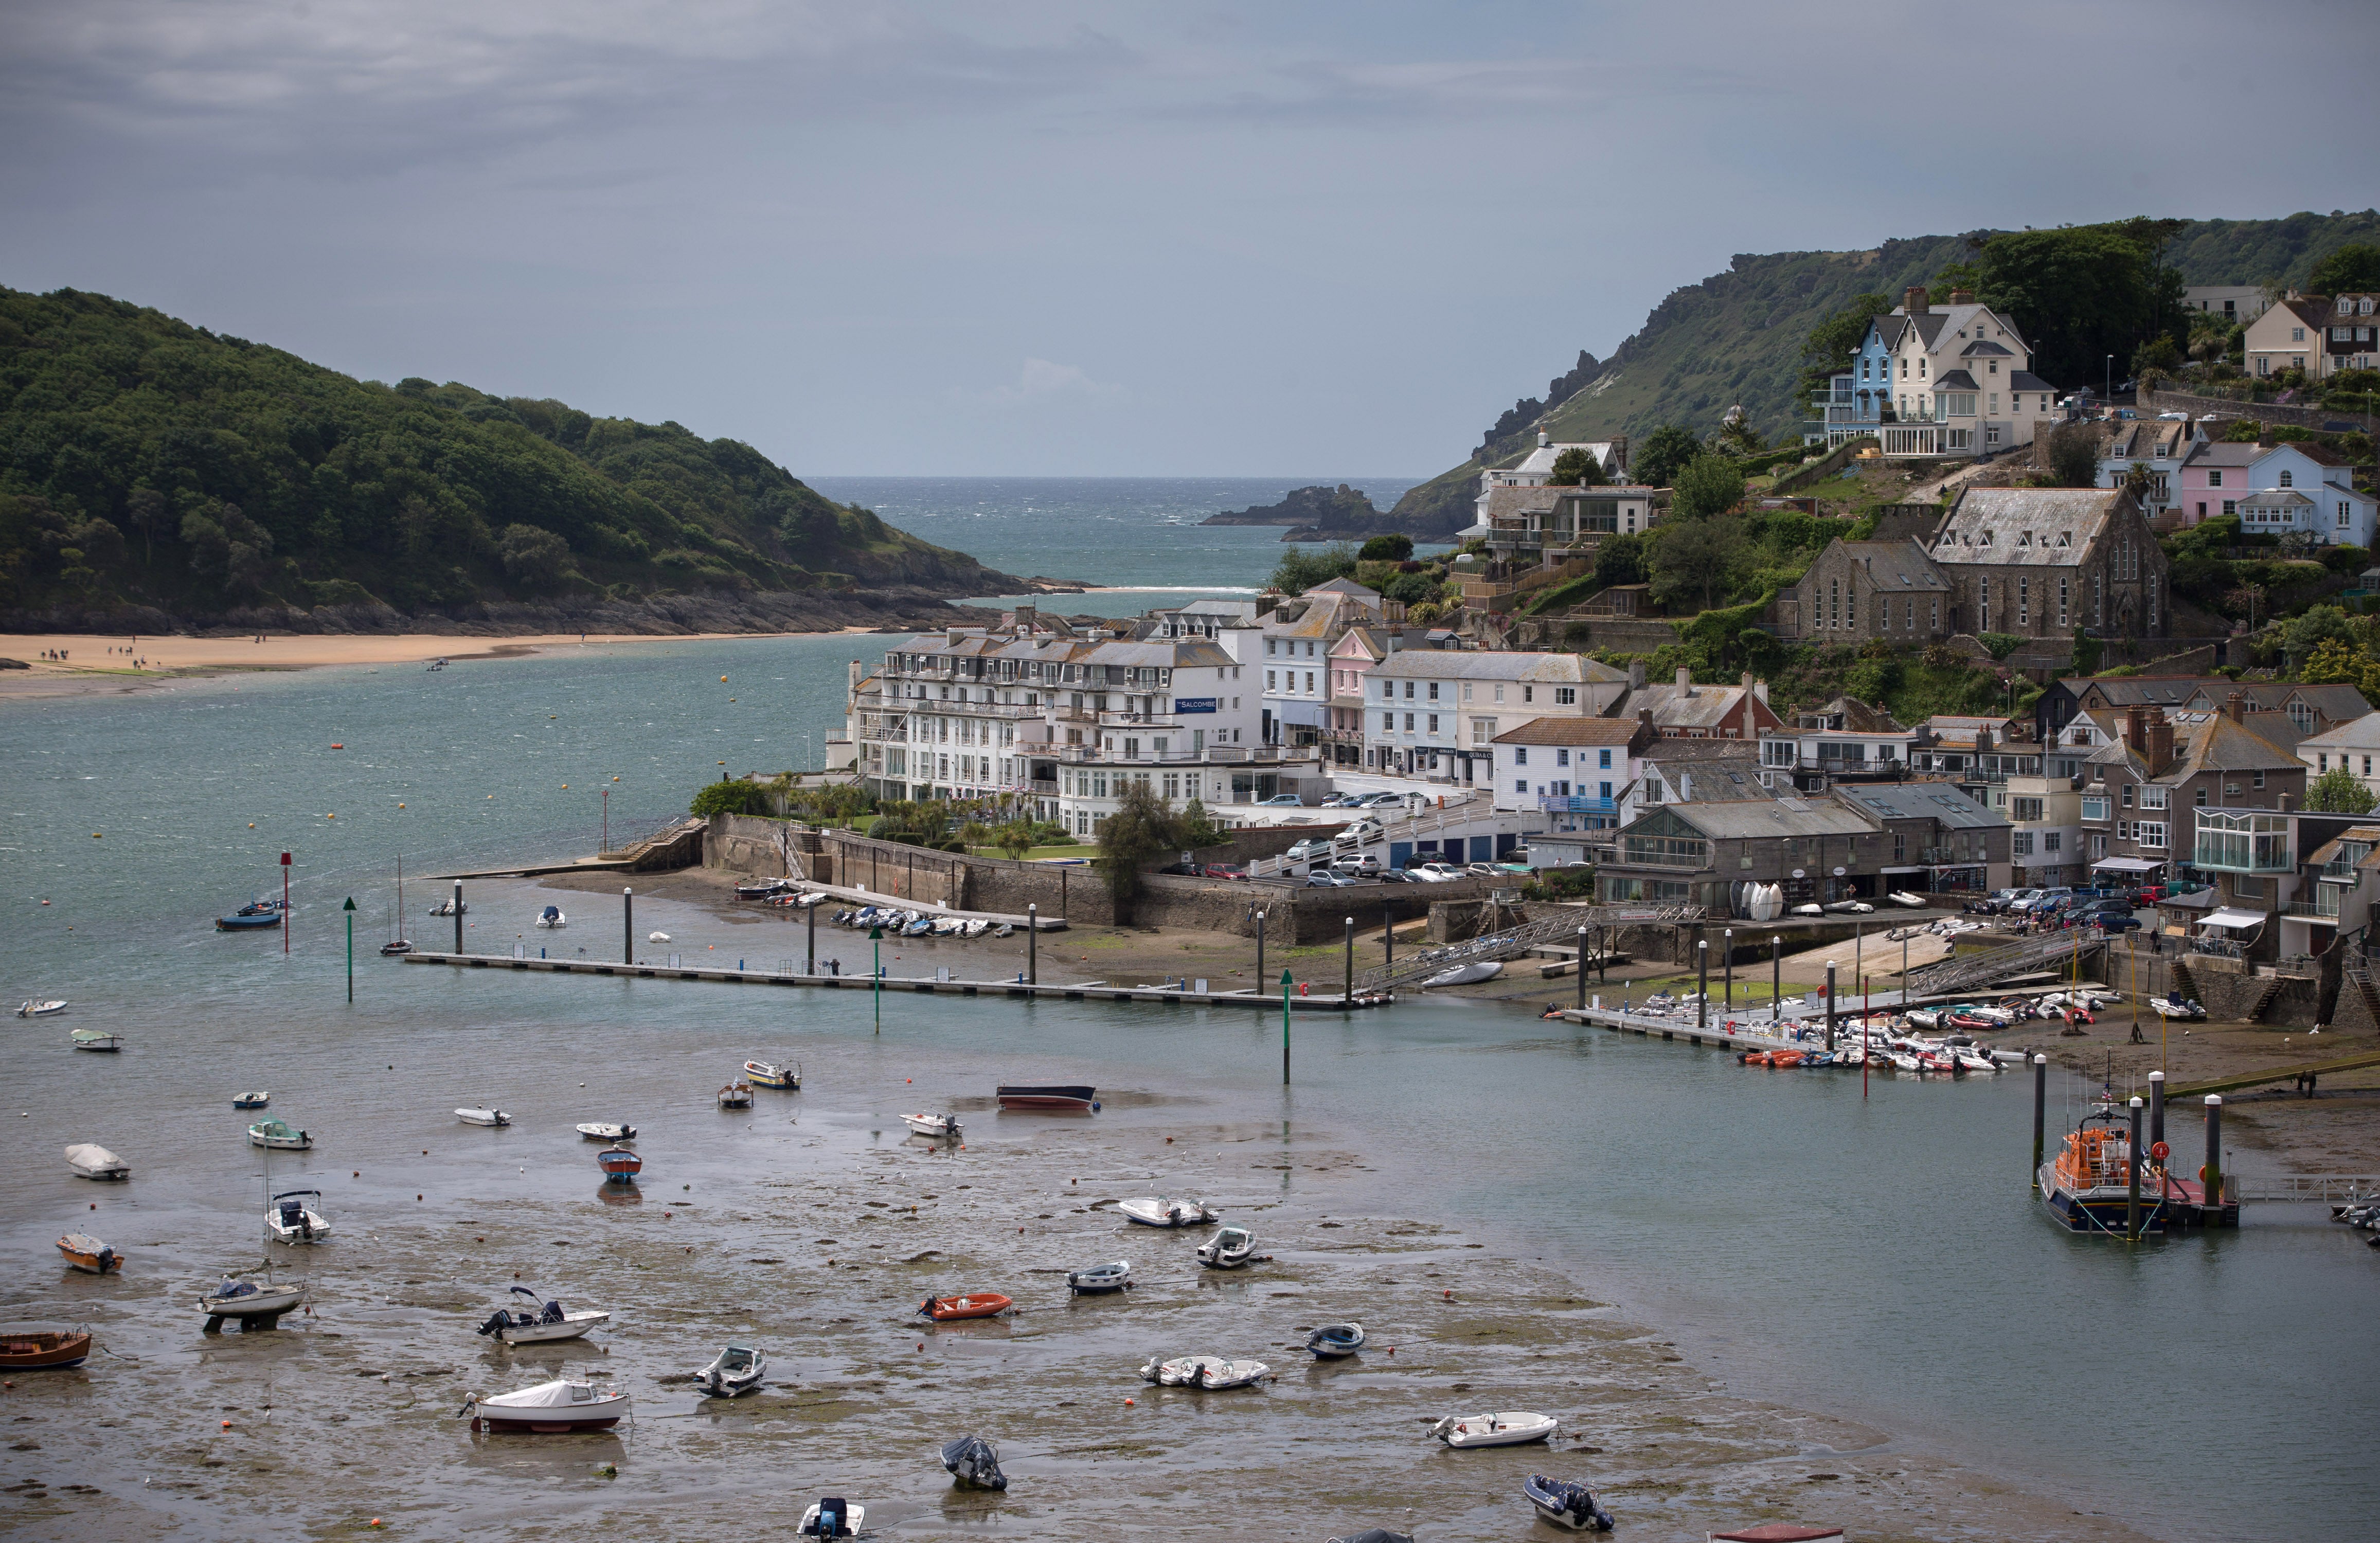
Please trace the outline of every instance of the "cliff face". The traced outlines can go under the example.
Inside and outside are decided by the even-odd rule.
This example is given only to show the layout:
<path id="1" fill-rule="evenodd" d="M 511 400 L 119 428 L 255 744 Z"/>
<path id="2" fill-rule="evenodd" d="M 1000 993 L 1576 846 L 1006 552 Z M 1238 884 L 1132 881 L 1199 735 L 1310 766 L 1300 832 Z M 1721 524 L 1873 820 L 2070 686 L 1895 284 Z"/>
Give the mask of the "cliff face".
<path id="1" fill-rule="evenodd" d="M 741 442 L 703 439 L 677 424 L 596 418 L 552 400 L 495 397 L 458 383 L 359 382 L 265 346 L 215 334 L 130 303 L 69 290 L 37 296 L 0 289 L 0 627 L 31 630 L 72 617 L 199 626 L 349 627 L 405 616 L 436 626 L 533 612 L 556 619 L 640 616 L 668 631 L 673 605 L 728 617 L 828 616 L 860 590 L 899 591 L 898 607 L 943 597 L 1016 592 L 1025 582 L 888 526 L 868 510 L 833 504 Z"/>
<path id="2" fill-rule="evenodd" d="M 1399 528 L 1419 536 L 1467 524 L 1478 470 L 1512 464 L 1525 455 L 1541 429 L 1559 441 L 1597 441 L 1623 432 L 1637 441 L 1660 424 L 1678 423 L 1704 435 L 1715 431 L 1730 407 L 1742 405 L 1752 426 L 1769 441 L 1797 431 L 1806 414 L 1799 391 L 1803 347 L 1811 331 L 1866 293 L 1899 298 L 1910 285 L 1927 283 L 1949 265 L 1971 261 L 1981 233 L 1890 240 L 1869 251 L 1738 255 L 1728 270 L 1670 293 L 1584 384 L 1558 379 L 1548 405 L 1530 416 L 1528 398 L 1498 419 L 1465 463 L 1408 491 L 1393 511 Z M 2349 242 L 2380 240 L 2380 216 L 2369 212 L 2325 216 L 2300 214 L 2275 221 L 2199 221 L 2184 225 L 2166 249 L 2165 260 L 2188 285 L 2301 282 L 2322 256 Z"/>

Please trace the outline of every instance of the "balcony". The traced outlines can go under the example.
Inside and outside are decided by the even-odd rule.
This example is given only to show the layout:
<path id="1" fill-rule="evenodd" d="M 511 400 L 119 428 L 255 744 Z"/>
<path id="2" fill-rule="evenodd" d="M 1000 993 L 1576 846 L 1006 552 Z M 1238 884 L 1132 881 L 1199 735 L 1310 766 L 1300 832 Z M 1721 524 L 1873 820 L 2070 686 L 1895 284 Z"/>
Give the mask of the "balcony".
<path id="1" fill-rule="evenodd" d="M 1573 796 L 1540 796 L 1537 800 L 1540 810 L 1547 813 L 1611 814 L 1616 812 L 1617 800 L 1609 797 Z"/>
<path id="2" fill-rule="evenodd" d="M 1621 841 L 1622 859 L 1627 864 L 1700 869 L 1709 867 L 1709 844 L 1706 840 L 1680 837 L 1630 836 Z"/>
<path id="3" fill-rule="evenodd" d="M 2288 816 L 2268 812 L 2201 809 L 2197 811 L 2196 838 L 2192 864 L 2199 869 L 2254 875 L 2289 873 L 2294 869 Z"/>
<path id="4" fill-rule="evenodd" d="M 2326 910 L 2320 902 L 2290 902 L 2282 908 L 2282 914 L 2285 917 L 2334 926 L 2339 925 L 2339 917 L 2335 906 Z"/>

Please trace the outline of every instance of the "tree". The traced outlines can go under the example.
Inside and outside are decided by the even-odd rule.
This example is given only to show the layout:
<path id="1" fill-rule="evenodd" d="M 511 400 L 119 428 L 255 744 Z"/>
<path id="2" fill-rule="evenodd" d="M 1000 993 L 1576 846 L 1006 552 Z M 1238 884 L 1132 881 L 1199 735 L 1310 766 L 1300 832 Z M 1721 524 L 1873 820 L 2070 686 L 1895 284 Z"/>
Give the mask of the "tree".
<path id="1" fill-rule="evenodd" d="M 747 780 L 724 778 L 698 790 L 689 806 L 689 813 L 706 819 L 722 813 L 746 815 L 766 813 L 770 792 L 759 784 Z"/>
<path id="2" fill-rule="evenodd" d="M 1286 595 L 1296 596 L 1319 584 L 1354 575 L 1358 558 L 1355 549 L 1348 543 L 1337 543 L 1319 552 L 1310 552 L 1295 545 L 1280 560 L 1270 582 Z"/>
<path id="3" fill-rule="evenodd" d="M 995 844 L 995 833 L 994 829 L 979 818 L 964 820 L 957 833 L 960 843 L 970 851 Z"/>
<path id="4" fill-rule="evenodd" d="M 2068 488 L 2088 488 L 2096 485 L 2099 456 L 2099 431 L 2093 423 L 2078 421 L 2060 424 L 2050 434 L 2046 451 L 2049 475 L 2057 486 Z"/>
<path id="5" fill-rule="evenodd" d="M 1402 562 L 1413 558 L 1414 541 L 1410 536 L 1402 533 L 1389 533 L 1372 537 L 1364 543 L 1358 555 L 1360 561 L 1368 562 L 1385 561 Z"/>
<path id="6" fill-rule="evenodd" d="M 2032 344 L 2032 370 L 2054 383 L 2097 383 L 2109 371 L 2107 356 L 2128 361 L 2136 347 L 2162 334 L 2186 345 L 2190 325 L 2179 274 L 2161 261 L 2164 247 L 2180 226 L 2176 222 L 2138 219 L 2115 224 L 1999 233 L 1985 241 L 1976 268 L 1980 299 L 2016 322 Z"/>
<path id="7" fill-rule="evenodd" d="M 2307 784 L 2304 807 L 2309 811 L 2362 814 L 2371 811 L 2380 799 L 2356 777 L 2347 766 L 2342 764 L 2311 780 Z"/>
<path id="8" fill-rule="evenodd" d="M 1380 589 L 1384 597 L 1410 605 L 1418 604 L 1436 596 L 1441 587 L 1439 581 L 1427 573 L 1399 574 L 1386 582 Z"/>
<path id="9" fill-rule="evenodd" d="M 2259 443 L 2263 433 L 2263 425 L 2258 421 L 2248 418 L 2232 420 L 2226 428 L 2222 437 L 2223 441 L 2228 443 Z"/>
<path id="10" fill-rule="evenodd" d="M 1668 520 L 1706 518 L 1733 509 L 1743 499 L 1744 482 L 1741 470 L 1728 456 L 1705 451 L 1676 472 Z"/>
<path id="11" fill-rule="evenodd" d="M 1183 848 L 1196 850 L 1224 844 L 1232 839 L 1232 832 L 1212 820 L 1202 799 L 1194 796 L 1186 803 L 1180 816 L 1180 838 Z"/>
<path id="12" fill-rule="evenodd" d="M 2355 637 L 2342 609 L 2335 605 L 2316 605 L 2284 625 L 2281 629 L 2282 645 L 2291 667 L 2301 668 L 2319 644 L 2329 641 L 2350 646 Z"/>
<path id="13" fill-rule="evenodd" d="M 1096 860 L 1105 876 L 1111 896 L 1121 905 L 1127 905 L 1140 892 L 1142 872 L 1160 856 L 1179 852 L 1184 846 L 1182 820 L 1145 781 L 1135 780 L 1124 784 L 1117 809 L 1101 823 L 1099 832 L 1100 855 Z"/>
<path id="14" fill-rule="evenodd" d="M 2160 333 L 2132 351 L 2130 371 L 2137 376 L 2152 371 L 2163 373 L 2178 369 L 2181 363 L 2183 349 L 2171 334 Z"/>
<path id="15" fill-rule="evenodd" d="M 2097 672 L 2104 650 L 2102 641 L 2090 636 L 2082 626 L 2079 626 L 2075 628 L 2073 639 L 2072 674 L 2085 678 L 2095 675 Z"/>
<path id="16" fill-rule="evenodd" d="M 165 503 L 163 495 L 152 488 L 140 487 L 131 491 L 126 497 L 127 515 L 133 525 L 144 537 L 144 563 L 153 563 L 153 545 L 156 531 L 161 528 L 170 529 Z"/>
<path id="17" fill-rule="evenodd" d="M 1598 485 L 1602 480 L 1598 459 L 1586 450 L 1574 446 L 1563 450 L 1558 455 L 1549 472 L 1548 485 L 1574 487 Z"/>
<path id="18" fill-rule="evenodd" d="M 1864 342 L 1874 317 L 1890 313 L 1894 301 L 1885 294 L 1864 294 L 1855 297 L 1847 307 L 1811 330 L 1802 350 L 1803 370 L 1799 385 L 1804 401 L 1814 400 L 1830 392 L 1832 375 L 1847 371 L 1850 359 Z"/>
<path id="19" fill-rule="evenodd" d="M 521 588 L 530 589 L 550 589 L 560 581 L 570 558 L 569 546 L 561 537 L 539 527 L 517 523 L 506 526 L 498 542 L 498 554 L 507 575 Z"/>
<path id="20" fill-rule="evenodd" d="M 2362 293 L 2380 290 L 2380 247 L 2359 243 L 2339 247 L 2317 262 L 2310 272 L 2305 287 L 2307 293 L 2326 297 L 2346 293 Z"/>
<path id="21" fill-rule="evenodd" d="M 1677 425 L 1662 425 L 1651 431 L 1631 455 L 1630 475 L 1636 484 L 1656 487 L 1668 487 L 1678 470 L 1702 453 L 1702 446 L 1691 431 Z"/>
<path id="22" fill-rule="evenodd" d="M 1651 533 L 1651 596 L 1663 603 L 1700 601 L 1700 609 L 1710 609 L 1742 569 L 1751 548 L 1738 516 L 1720 514 L 1699 518 L 1669 516 L 1658 523 Z"/>
<path id="23" fill-rule="evenodd" d="M 1029 821 L 1019 820 L 1013 820 L 1001 825 L 993 833 L 992 844 L 1006 854 L 1012 860 L 1020 860 L 1036 845 L 1036 834 Z"/>
<path id="24" fill-rule="evenodd" d="M 1647 576 L 1646 535 L 1635 533 L 1606 535 L 1597 551 L 1594 578 L 1598 588 L 1645 583 Z"/>

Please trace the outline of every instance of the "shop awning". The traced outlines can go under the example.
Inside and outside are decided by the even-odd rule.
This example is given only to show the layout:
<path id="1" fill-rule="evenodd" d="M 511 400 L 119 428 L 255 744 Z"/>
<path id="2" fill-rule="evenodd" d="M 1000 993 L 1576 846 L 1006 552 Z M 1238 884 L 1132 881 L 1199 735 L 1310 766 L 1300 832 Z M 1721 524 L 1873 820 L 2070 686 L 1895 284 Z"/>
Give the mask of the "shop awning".
<path id="1" fill-rule="evenodd" d="M 1889 866 L 1881 868 L 1878 871 L 1885 875 L 1906 874 L 1920 874 L 1929 872 L 1928 869 L 1921 864 L 1908 866 Z"/>
<path id="2" fill-rule="evenodd" d="M 2144 873 L 2156 871 L 2165 864 L 2136 857 L 2116 857 L 2099 860 L 2092 865 L 2094 872 L 2103 870 L 2124 873 Z"/>
<path id="3" fill-rule="evenodd" d="M 2265 914 L 2228 907 L 2216 910 L 2202 919 L 2202 925 L 2229 928 L 2245 928 L 2264 925 L 2267 918 Z"/>

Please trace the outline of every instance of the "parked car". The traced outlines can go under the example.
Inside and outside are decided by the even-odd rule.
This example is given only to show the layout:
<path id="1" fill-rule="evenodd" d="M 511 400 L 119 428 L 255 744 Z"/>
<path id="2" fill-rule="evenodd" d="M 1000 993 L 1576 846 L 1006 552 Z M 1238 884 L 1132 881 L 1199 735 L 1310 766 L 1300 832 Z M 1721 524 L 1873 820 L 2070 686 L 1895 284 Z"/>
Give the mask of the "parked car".
<path id="1" fill-rule="evenodd" d="M 1275 807 L 1296 808 L 1305 807 L 1301 796 L 1291 794 L 1279 794 L 1258 801 L 1255 807 Z"/>
<path id="2" fill-rule="evenodd" d="M 1406 796 L 1392 791 L 1382 791 L 1365 796 L 1354 807 L 1376 808 L 1401 808 L 1404 806 Z"/>
<path id="3" fill-rule="evenodd" d="M 1462 869 L 1440 861 L 1431 861 L 1417 865 L 1406 870 L 1411 877 L 1430 882 L 1444 882 L 1455 881 L 1466 876 Z"/>
<path id="4" fill-rule="evenodd" d="M 1405 869 L 1384 867 L 1376 877 L 1383 882 L 1426 882 Z"/>
<path id="5" fill-rule="evenodd" d="M 1197 876 L 1201 871 L 1200 865 L 1194 863 L 1185 863 L 1178 862 L 1160 867 L 1155 870 L 1159 874 L 1183 876 Z"/>
<path id="6" fill-rule="evenodd" d="M 2064 905 L 2075 893 L 2070 888 L 2061 887 L 2036 891 L 2031 899 L 2012 903 L 2011 909 L 2023 914 L 2034 914 L 2053 910 Z"/>
<path id="7" fill-rule="evenodd" d="M 2018 911 L 2043 896 L 2046 892 L 2039 888 L 2026 887 L 1994 892 L 1985 899 L 1986 908 L 2007 911 Z"/>
<path id="8" fill-rule="evenodd" d="M 1333 870 L 1344 875 L 1364 878 L 1377 877 L 1382 870 L 1382 864 L 1377 857 L 1369 855 L 1341 855 L 1330 864 Z"/>
<path id="9" fill-rule="evenodd" d="M 1308 874 L 1305 887 L 1335 888 L 1351 886 L 1355 881 L 1327 868 L 1317 868 Z"/>
<path id="10" fill-rule="evenodd" d="M 1385 833 L 1383 826 L 1377 820 L 1365 819 L 1349 825 L 1339 832 L 1334 839 L 1337 845 L 1343 847 L 1358 846 L 1367 842 L 1378 841 Z"/>
<path id="11" fill-rule="evenodd" d="M 1348 793 L 1323 799 L 1317 807 L 1326 808 L 1362 808 L 1366 796 L 1354 793 Z"/>
<path id="12" fill-rule="evenodd" d="M 1283 855 L 1286 861 L 1295 863 L 1322 859 L 1330 856 L 1333 850 L 1330 838 L 1320 836 L 1304 838 L 1291 846 Z"/>
<path id="13" fill-rule="evenodd" d="M 1245 864 L 1208 864 L 1200 870 L 1204 877 L 1221 880 L 1246 881 L 1250 875 Z"/>

